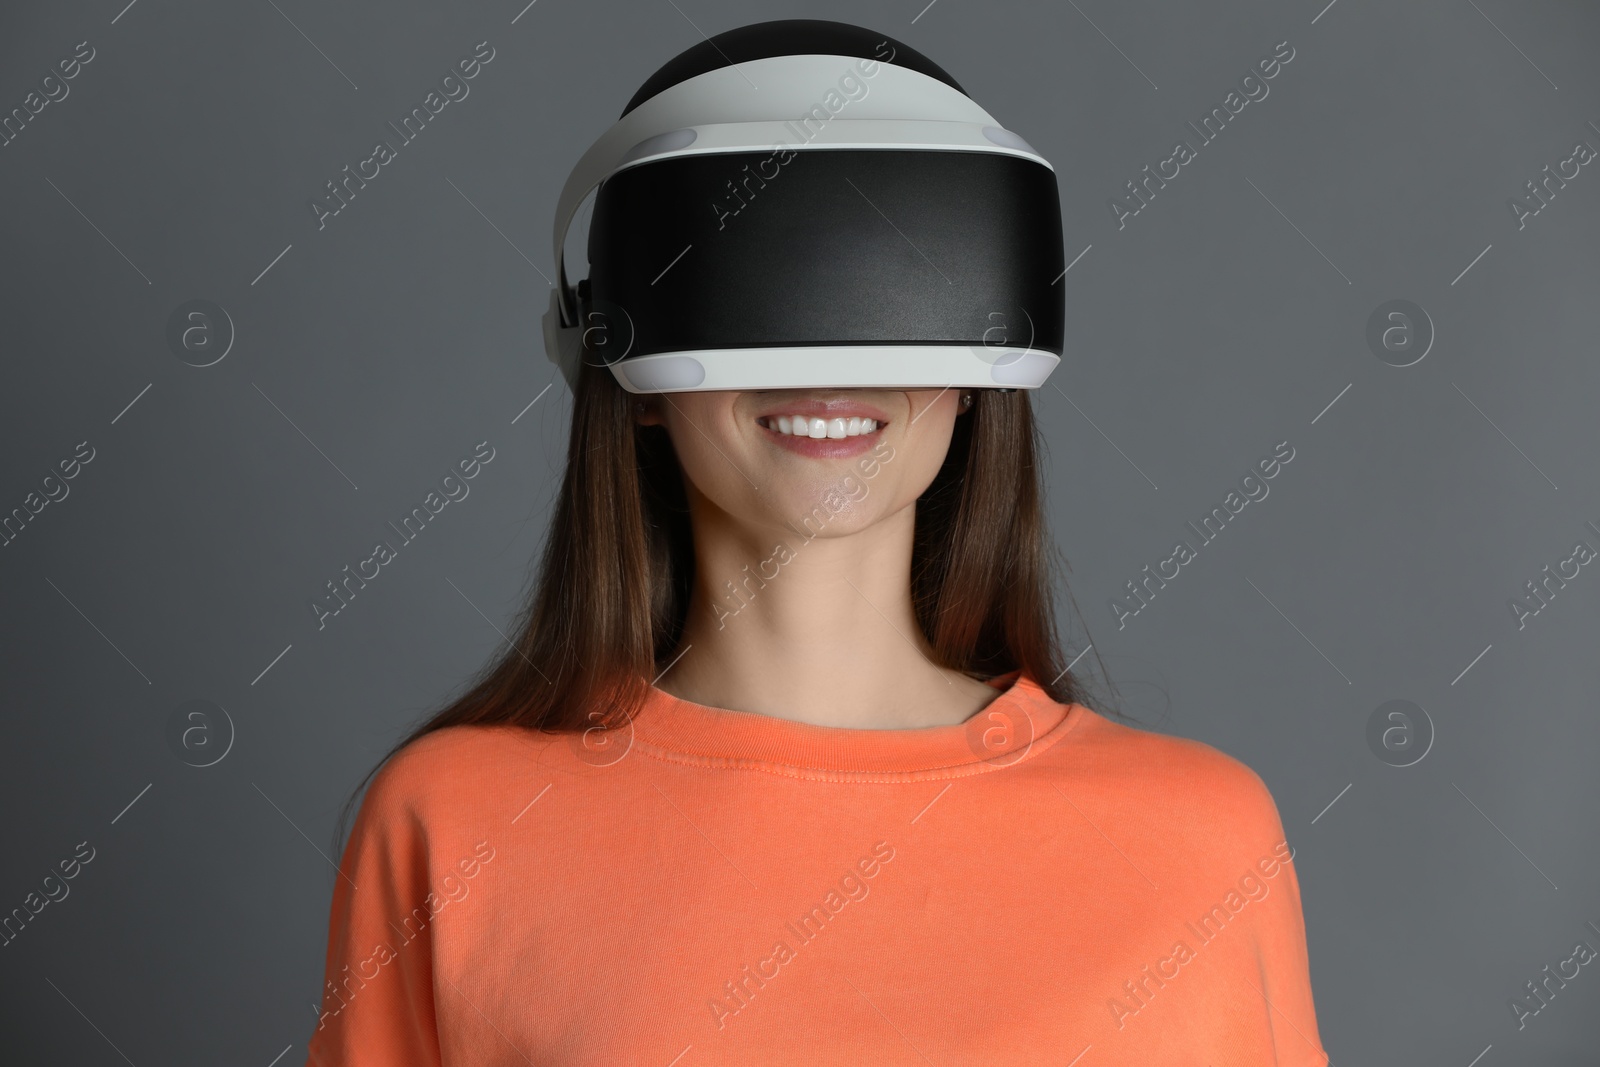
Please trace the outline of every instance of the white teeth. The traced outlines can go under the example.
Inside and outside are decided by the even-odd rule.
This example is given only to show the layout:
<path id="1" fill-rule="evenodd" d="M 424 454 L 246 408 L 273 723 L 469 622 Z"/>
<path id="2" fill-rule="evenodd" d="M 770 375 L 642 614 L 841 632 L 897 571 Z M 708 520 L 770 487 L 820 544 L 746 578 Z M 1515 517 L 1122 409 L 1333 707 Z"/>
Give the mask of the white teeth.
<path id="1" fill-rule="evenodd" d="M 776 431 L 787 435 L 817 438 L 844 438 L 875 432 L 879 424 L 874 420 L 860 417 L 825 419 L 813 417 L 781 415 L 776 417 Z M 772 429 L 774 420 L 769 417 L 764 417 L 762 423 Z"/>

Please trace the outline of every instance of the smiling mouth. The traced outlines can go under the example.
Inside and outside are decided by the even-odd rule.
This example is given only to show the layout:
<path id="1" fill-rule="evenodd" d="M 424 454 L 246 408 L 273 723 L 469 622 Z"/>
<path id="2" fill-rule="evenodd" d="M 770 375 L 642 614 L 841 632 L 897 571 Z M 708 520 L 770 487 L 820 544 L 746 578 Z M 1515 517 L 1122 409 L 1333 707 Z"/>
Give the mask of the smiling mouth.
<path id="1" fill-rule="evenodd" d="M 829 418 L 801 416 L 778 415 L 774 416 L 762 416 L 757 419 L 758 424 L 778 435 L 817 439 L 840 439 L 865 436 L 878 432 L 888 423 L 877 420 L 855 416 Z"/>

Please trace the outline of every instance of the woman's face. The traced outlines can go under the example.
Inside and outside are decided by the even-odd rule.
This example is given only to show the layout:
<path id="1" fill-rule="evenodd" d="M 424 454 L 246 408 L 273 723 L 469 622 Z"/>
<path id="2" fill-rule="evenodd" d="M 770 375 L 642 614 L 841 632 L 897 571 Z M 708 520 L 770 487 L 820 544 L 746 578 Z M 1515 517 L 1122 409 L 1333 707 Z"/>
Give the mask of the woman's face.
<path id="1" fill-rule="evenodd" d="M 909 507 L 928 488 L 944 461 L 959 413 L 959 388 L 902 390 L 853 388 L 691 392 L 646 394 L 647 413 L 635 416 L 640 423 L 665 426 L 683 471 L 698 520 L 725 521 L 763 540 L 776 531 L 826 536 L 855 532 Z M 862 417 L 875 419 L 877 427 L 854 436 L 836 436 Z M 789 416 L 789 435 L 780 432 L 780 416 Z M 801 418 L 805 436 L 792 432 Z"/>

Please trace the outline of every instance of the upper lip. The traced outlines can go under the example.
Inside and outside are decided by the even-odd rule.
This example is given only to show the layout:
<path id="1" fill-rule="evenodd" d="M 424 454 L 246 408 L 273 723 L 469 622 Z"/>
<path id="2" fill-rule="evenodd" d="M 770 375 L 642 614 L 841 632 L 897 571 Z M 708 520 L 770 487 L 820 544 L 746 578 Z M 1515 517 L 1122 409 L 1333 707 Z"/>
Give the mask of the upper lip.
<path id="1" fill-rule="evenodd" d="M 773 418 L 784 415 L 822 418 L 828 420 L 839 418 L 848 419 L 854 417 L 869 418 L 881 424 L 889 421 L 887 416 L 879 409 L 869 404 L 846 398 L 828 399 L 801 399 L 775 404 L 758 417 Z"/>

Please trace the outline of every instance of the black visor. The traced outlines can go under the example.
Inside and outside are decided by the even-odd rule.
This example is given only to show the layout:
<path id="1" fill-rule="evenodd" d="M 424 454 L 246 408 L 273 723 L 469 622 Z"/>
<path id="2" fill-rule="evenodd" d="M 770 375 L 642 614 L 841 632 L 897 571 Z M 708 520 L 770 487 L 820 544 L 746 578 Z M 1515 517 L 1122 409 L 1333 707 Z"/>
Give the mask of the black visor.
<path id="1" fill-rule="evenodd" d="M 1023 157 L 986 152 L 788 149 L 762 153 L 683 155 L 630 167 L 608 178 L 598 190 L 588 241 L 591 274 L 580 290 L 580 321 L 607 327 L 586 331 L 585 358 L 608 363 L 664 353 L 751 349 L 779 346 L 943 345 L 1030 349 L 1059 356 L 1063 352 L 1064 288 L 1057 283 L 1064 268 L 1057 184 L 1051 169 Z"/>

